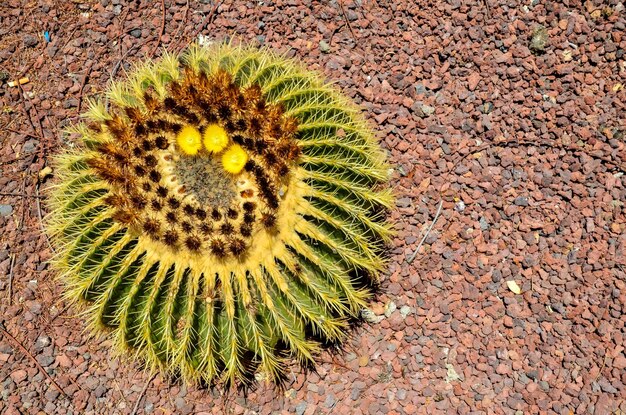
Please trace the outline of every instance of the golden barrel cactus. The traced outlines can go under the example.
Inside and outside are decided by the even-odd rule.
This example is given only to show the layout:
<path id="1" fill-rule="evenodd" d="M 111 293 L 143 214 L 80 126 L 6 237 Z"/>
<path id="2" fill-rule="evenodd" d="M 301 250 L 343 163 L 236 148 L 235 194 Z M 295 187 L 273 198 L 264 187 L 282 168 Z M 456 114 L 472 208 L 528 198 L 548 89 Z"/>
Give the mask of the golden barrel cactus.
<path id="1" fill-rule="evenodd" d="M 116 351 L 133 354 L 151 367 L 193 382 L 242 384 L 256 377 L 279 382 L 290 359 L 312 365 L 322 343 L 340 344 L 345 338 L 350 319 L 357 317 L 369 297 L 368 282 L 375 281 L 384 264 L 381 254 L 391 232 L 384 215 L 391 202 L 384 155 L 356 107 L 315 74 L 267 50 L 226 45 L 208 47 L 193 45 L 180 56 L 165 54 L 160 61 L 141 64 L 124 81 L 111 84 L 104 100 L 91 102 L 84 121 L 74 127 L 81 142 L 57 156 L 57 180 L 51 191 L 48 231 L 58 252 L 54 264 L 66 287 L 67 299 L 82 304 L 91 329 L 111 331 Z"/>

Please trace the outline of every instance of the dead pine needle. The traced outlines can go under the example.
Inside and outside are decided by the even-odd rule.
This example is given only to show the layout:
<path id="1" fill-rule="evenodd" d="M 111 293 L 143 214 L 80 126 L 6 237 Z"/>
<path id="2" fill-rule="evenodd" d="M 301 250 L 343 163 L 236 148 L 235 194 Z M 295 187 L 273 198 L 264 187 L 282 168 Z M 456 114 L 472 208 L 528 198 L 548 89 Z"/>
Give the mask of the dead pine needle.
<path id="1" fill-rule="evenodd" d="M 47 234 L 44 228 L 44 221 L 41 206 L 39 191 L 39 185 L 40 187 L 39 180 L 35 187 L 37 212 L 38 216 L 40 229 L 43 235 L 45 236 L 46 242 L 52 254 L 54 254 L 55 250 L 52 246 L 49 239 Z"/>
<path id="2" fill-rule="evenodd" d="M 139 395 L 132 410 L 131 415 L 135 415 L 137 412 L 139 408 L 140 403 L 142 400 L 149 386 L 155 378 L 157 375 L 157 373 L 154 373 L 146 382 Z"/>
<path id="3" fill-rule="evenodd" d="M 70 399 L 68 395 L 65 392 L 51 376 L 47 372 L 39 363 L 31 353 L 12 335 L 8 331 L 7 332 L 1 324 L 0 327 L 0 333 L 4 335 L 10 343 L 12 343 L 26 356 L 35 364 L 38 369 L 51 383 L 66 399 Z"/>
<path id="4" fill-rule="evenodd" d="M 13 272 L 15 260 L 15 254 L 10 254 L 11 258 L 9 270 L 8 281 L 8 302 L 9 306 L 12 305 L 12 290 Z"/>
<path id="5" fill-rule="evenodd" d="M 434 218 L 431 224 L 418 245 L 416 249 L 410 256 L 407 260 L 408 263 L 411 264 L 415 258 L 421 247 L 431 231 L 438 219 L 440 215 L 443 203 L 443 199 L 441 199 L 436 213 Z"/>
<path id="6" fill-rule="evenodd" d="M 486 16 L 489 20 L 491 17 L 491 12 L 490 7 L 488 1 L 489 0 L 483 0 L 484 5 L 485 5 Z"/>
<path id="7" fill-rule="evenodd" d="M 340 0 L 339 3 L 342 14 L 346 24 L 351 34 L 354 41 L 357 42 L 357 40 L 354 32 L 347 16 L 343 5 L 343 1 Z"/>
<path id="8" fill-rule="evenodd" d="M 158 49 L 161 43 L 162 37 L 165 31 L 166 13 L 165 3 L 164 0 L 161 0 L 162 21 L 157 41 L 153 49 L 150 54 L 150 57 L 153 57 Z"/>

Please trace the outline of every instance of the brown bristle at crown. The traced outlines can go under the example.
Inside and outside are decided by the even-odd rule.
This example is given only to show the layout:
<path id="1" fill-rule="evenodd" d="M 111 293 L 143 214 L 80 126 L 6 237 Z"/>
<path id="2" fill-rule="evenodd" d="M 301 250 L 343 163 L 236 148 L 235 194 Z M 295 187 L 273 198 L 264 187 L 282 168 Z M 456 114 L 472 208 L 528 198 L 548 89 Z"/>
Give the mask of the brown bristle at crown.
<path id="1" fill-rule="evenodd" d="M 248 130 L 251 135 L 256 136 L 260 135 L 262 128 L 262 123 L 259 118 L 255 117 L 254 117 L 250 119 L 249 123 Z"/>
<path id="2" fill-rule="evenodd" d="M 283 133 L 283 137 L 291 137 L 296 133 L 298 126 L 297 120 L 296 119 L 292 117 L 288 117 L 283 120 L 283 127 L 282 125 Z M 294 145 L 296 145 L 295 142 Z"/>
<path id="3" fill-rule="evenodd" d="M 167 188 L 163 186 L 158 186 L 156 190 L 157 195 L 160 197 L 164 198 L 167 196 L 168 192 Z"/>
<path id="4" fill-rule="evenodd" d="M 278 176 L 278 177 L 282 177 L 286 176 L 289 172 L 290 170 L 288 166 L 284 163 L 280 162 L 277 167 L 276 172 Z"/>
<path id="5" fill-rule="evenodd" d="M 219 220 L 223 217 L 222 216 L 218 209 L 216 208 L 215 207 L 212 211 L 211 215 L 213 219 L 214 220 L 218 221 Z"/>
<path id="6" fill-rule="evenodd" d="M 155 167 L 157 164 L 158 163 L 156 158 L 154 155 L 150 154 L 144 158 L 144 159 L 146 166 L 151 167 Z"/>
<path id="7" fill-rule="evenodd" d="M 118 183 L 125 184 L 128 180 L 128 176 L 125 172 L 124 169 L 117 165 L 111 160 L 107 160 L 101 157 L 93 157 L 87 160 L 87 164 L 103 179 L 111 183 Z"/>
<path id="8" fill-rule="evenodd" d="M 110 142 L 106 142 L 98 145 L 97 150 L 101 153 L 113 159 L 119 163 L 123 164 L 127 164 L 128 157 L 128 153 L 122 150 L 116 143 Z"/>
<path id="9" fill-rule="evenodd" d="M 246 238 L 251 236 L 252 232 L 253 229 L 251 225 L 245 223 L 241 225 L 240 230 L 241 235 Z"/>
<path id="10" fill-rule="evenodd" d="M 183 231 L 187 233 L 190 232 L 193 228 L 190 222 L 184 221 L 181 223 L 181 227 Z"/>
<path id="11" fill-rule="evenodd" d="M 149 113 L 151 113 L 157 110 L 159 106 L 159 104 L 158 100 L 147 91 L 145 91 L 143 97 L 144 105 L 145 105 Z"/>
<path id="12" fill-rule="evenodd" d="M 172 224 L 177 223 L 178 219 L 176 214 L 177 213 L 170 211 L 166 213 L 166 219 L 168 223 Z"/>
<path id="13" fill-rule="evenodd" d="M 137 122 L 141 122 L 143 119 L 141 112 L 138 108 L 132 107 L 124 107 L 124 111 L 127 117 L 132 121 Z"/>
<path id="14" fill-rule="evenodd" d="M 153 236 L 157 235 L 160 229 L 160 224 L 157 220 L 153 219 L 147 219 L 143 224 L 143 228 L 146 233 L 151 236 Z"/>
<path id="15" fill-rule="evenodd" d="M 138 209 L 144 209 L 147 204 L 147 201 L 145 197 L 141 195 L 137 194 L 134 194 L 130 196 L 130 200 L 133 206 Z"/>
<path id="16" fill-rule="evenodd" d="M 142 177 L 146 175 L 146 170 L 143 166 L 139 165 L 135 165 L 134 168 L 135 174 L 140 177 Z"/>
<path id="17" fill-rule="evenodd" d="M 244 241 L 238 238 L 234 238 L 229 241 L 229 248 L 232 254 L 236 256 L 238 256 L 242 254 L 246 249 L 246 245 Z"/>
<path id="18" fill-rule="evenodd" d="M 169 230 L 164 233 L 163 238 L 163 242 L 168 245 L 171 246 L 175 245 L 178 242 L 179 236 L 177 232 L 173 230 Z"/>
<path id="19" fill-rule="evenodd" d="M 202 234 L 207 235 L 211 234 L 213 231 L 213 230 L 212 226 L 208 223 L 205 222 L 200 224 L 199 229 Z"/>
<path id="20" fill-rule="evenodd" d="M 161 173 L 156 170 L 152 170 L 151 172 L 150 170 L 149 176 L 150 180 L 155 181 L 153 182 L 158 183 L 161 179 Z"/>
<path id="21" fill-rule="evenodd" d="M 113 118 L 105 120 L 104 123 L 110 133 L 116 140 L 121 141 L 125 141 L 125 126 L 122 120 L 118 115 L 114 115 Z"/>
<path id="22" fill-rule="evenodd" d="M 233 233 L 234 229 L 233 225 L 232 224 L 228 222 L 224 222 L 220 227 L 220 233 L 225 236 L 228 236 Z"/>
<path id="23" fill-rule="evenodd" d="M 199 208 L 195 210 L 195 216 L 200 220 L 205 220 L 207 216 L 206 210 Z"/>
<path id="24" fill-rule="evenodd" d="M 247 122 L 243 119 L 239 119 L 235 121 L 234 126 L 236 131 L 246 131 L 247 129 Z"/>
<path id="25" fill-rule="evenodd" d="M 162 210 L 163 206 L 161 202 L 159 200 L 155 199 L 154 198 L 151 202 L 151 206 L 155 211 L 159 211 Z"/>
<path id="26" fill-rule="evenodd" d="M 255 203 L 250 201 L 247 201 L 243 203 L 243 210 L 247 213 L 253 212 L 256 207 L 256 205 Z"/>
<path id="27" fill-rule="evenodd" d="M 117 194 L 110 194 L 104 198 L 104 202 L 109 205 L 113 207 L 120 207 L 125 205 L 127 201 L 126 200 L 126 199 L 121 196 Z"/>
<path id="28" fill-rule="evenodd" d="M 166 137 L 162 136 L 157 136 L 155 140 L 155 143 L 156 147 L 162 150 L 164 150 L 168 148 L 169 146 L 169 142 Z"/>
<path id="29" fill-rule="evenodd" d="M 268 142 L 262 139 L 258 139 L 254 141 L 255 149 L 257 153 L 262 154 L 267 150 L 268 146 Z"/>
<path id="30" fill-rule="evenodd" d="M 232 137 L 233 142 L 240 145 L 243 145 L 244 143 L 245 138 L 242 136 L 238 134 L 234 134 Z"/>
<path id="31" fill-rule="evenodd" d="M 118 209 L 113 213 L 112 218 L 116 221 L 123 224 L 129 225 L 136 222 L 138 220 L 138 216 L 134 210 L 126 209 Z"/>
<path id="32" fill-rule="evenodd" d="M 180 204 L 180 201 L 177 199 L 173 197 L 169 197 L 167 201 L 168 205 L 169 206 L 173 209 L 175 209 L 179 208 Z"/>
<path id="33" fill-rule="evenodd" d="M 265 200 L 268 206 L 272 209 L 278 209 L 279 205 L 279 202 L 277 197 L 276 197 L 274 189 L 272 187 L 268 187 L 262 192 Z"/>
<path id="34" fill-rule="evenodd" d="M 232 111 L 230 107 L 227 105 L 223 104 L 219 106 L 218 107 L 218 114 L 223 121 L 228 121 L 231 115 L 232 115 Z"/>
<path id="35" fill-rule="evenodd" d="M 224 257 L 226 253 L 225 248 L 224 242 L 218 239 L 213 239 L 210 244 L 210 249 L 213 254 L 218 257 Z"/>
<path id="36" fill-rule="evenodd" d="M 254 223 L 256 218 L 253 212 L 248 212 L 244 214 L 243 219 L 244 224 L 249 224 L 249 225 Z"/>
<path id="37" fill-rule="evenodd" d="M 265 228 L 273 228 L 275 225 L 277 220 L 276 216 L 272 213 L 263 213 L 261 217 L 261 222 Z"/>
<path id="38" fill-rule="evenodd" d="M 151 141 L 146 139 L 144 139 L 141 144 L 144 151 L 149 151 L 153 149 L 153 145 Z"/>
<path id="39" fill-rule="evenodd" d="M 264 154 L 264 157 L 267 163 L 267 165 L 271 166 L 277 163 L 278 158 L 276 154 L 273 152 L 269 151 Z"/>
<path id="40" fill-rule="evenodd" d="M 254 84 L 247 88 L 243 91 L 243 95 L 246 99 L 246 100 L 250 102 L 262 100 L 262 92 L 261 88 L 258 84 Z M 258 102 L 255 103 L 258 105 Z"/>
<path id="41" fill-rule="evenodd" d="M 193 251 L 197 251 L 200 249 L 201 245 L 201 241 L 198 237 L 194 236 L 188 236 L 185 240 L 185 245 L 189 250 Z"/>
<path id="42" fill-rule="evenodd" d="M 135 135 L 138 136 L 142 136 L 146 134 L 147 133 L 147 129 L 145 125 L 142 123 L 136 123 L 134 129 Z"/>
<path id="43" fill-rule="evenodd" d="M 163 104 L 166 110 L 172 111 L 177 107 L 177 103 L 175 99 L 171 97 L 167 97 L 163 100 Z M 176 95 L 179 87 L 179 83 L 173 83 L 170 85 L 171 93 L 175 95 Z"/>
<path id="44" fill-rule="evenodd" d="M 232 219 L 236 219 L 238 217 L 238 213 L 235 209 L 229 208 L 228 207 L 227 214 L 228 218 Z"/>
<path id="45" fill-rule="evenodd" d="M 87 124 L 87 128 L 92 131 L 98 133 L 102 132 L 102 126 L 100 123 L 94 122 L 90 122 Z"/>
<path id="46" fill-rule="evenodd" d="M 253 172 L 254 171 L 256 167 L 256 163 L 254 162 L 255 161 L 251 159 L 247 161 L 244 166 L 244 169 L 249 172 Z"/>

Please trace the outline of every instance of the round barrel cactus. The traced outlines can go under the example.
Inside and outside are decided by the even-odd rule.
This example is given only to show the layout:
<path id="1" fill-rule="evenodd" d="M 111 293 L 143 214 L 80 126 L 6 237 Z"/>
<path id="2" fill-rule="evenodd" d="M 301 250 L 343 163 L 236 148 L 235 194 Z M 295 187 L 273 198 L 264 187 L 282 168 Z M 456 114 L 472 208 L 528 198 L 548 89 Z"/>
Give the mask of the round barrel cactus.
<path id="1" fill-rule="evenodd" d="M 342 344 L 351 320 L 358 317 L 383 266 L 383 252 L 391 230 L 384 217 L 391 202 L 384 155 L 356 107 L 330 85 L 291 60 L 255 48 L 224 45 L 206 47 L 194 44 L 180 56 L 165 54 L 160 61 L 141 64 L 123 81 L 111 84 L 103 101 L 91 101 L 83 122 L 73 127 L 81 140 L 56 157 L 56 182 L 51 191 L 48 229 L 58 252 L 54 264 L 65 285 L 68 300 L 83 304 L 83 314 L 94 331 L 110 331 L 116 351 L 136 356 L 151 367 L 191 382 L 232 385 L 258 378 L 279 382 L 290 360 L 311 365 L 322 344 Z"/>

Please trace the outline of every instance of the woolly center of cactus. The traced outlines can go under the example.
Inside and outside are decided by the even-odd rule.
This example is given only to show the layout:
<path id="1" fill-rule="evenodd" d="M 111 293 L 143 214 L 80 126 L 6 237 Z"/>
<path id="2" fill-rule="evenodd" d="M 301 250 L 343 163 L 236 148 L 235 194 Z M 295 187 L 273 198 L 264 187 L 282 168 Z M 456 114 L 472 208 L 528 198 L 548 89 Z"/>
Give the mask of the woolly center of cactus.
<path id="1" fill-rule="evenodd" d="M 282 106 L 267 103 L 258 85 L 241 88 L 235 84 L 228 73 L 220 71 L 211 76 L 186 70 L 180 80 L 171 82 L 164 98 L 160 101 L 155 93 L 146 92 L 143 98 L 144 106 L 124 108 L 125 114 L 117 114 L 98 128 L 106 128 L 113 139 L 97 146 L 96 151 L 89 161 L 91 167 L 112 184 L 112 191 L 105 201 L 115 209 L 114 219 L 128 225 L 137 232 L 176 251 L 182 250 L 201 255 L 209 253 L 219 258 L 244 255 L 259 232 L 272 232 L 289 183 L 290 173 L 300 153 L 294 138 L 297 125 L 295 119 L 285 116 Z"/>
<path id="2" fill-rule="evenodd" d="M 219 161 L 212 157 L 180 157 L 174 165 L 174 173 L 182 186 L 191 194 L 195 197 L 200 205 L 209 206 L 221 209 L 227 209 L 234 201 L 236 194 L 236 187 L 234 178 L 223 170 Z"/>

